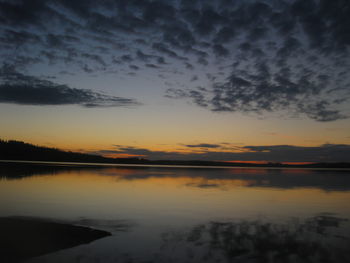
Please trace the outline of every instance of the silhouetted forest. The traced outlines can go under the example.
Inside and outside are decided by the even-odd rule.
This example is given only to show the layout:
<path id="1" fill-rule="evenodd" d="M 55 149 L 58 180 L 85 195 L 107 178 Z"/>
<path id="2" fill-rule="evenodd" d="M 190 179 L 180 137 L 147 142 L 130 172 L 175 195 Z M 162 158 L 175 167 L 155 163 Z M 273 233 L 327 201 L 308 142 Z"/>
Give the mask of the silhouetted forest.
<path id="1" fill-rule="evenodd" d="M 132 158 L 124 158 L 120 159 L 107 158 L 102 156 L 89 154 L 80 153 L 76 152 L 64 151 L 54 148 L 39 146 L 19 141 L 11 140 L 6 141 L 4 140 L 0 140 L 0 160 L 18 160 L 41 161 L 50 161 L 69 162 L 110 163 L 114 163 L 117 161 L 131 162 L 133 161 L 137 163 L 138 159 Z"/>
<path id="2" fill-rule="evenodd" d="M 200 166 L 209 166 L 250 167 L 293 167 L 316 168 L 350 168 L 350 163 L 318 163 L 299 165 L 295 165 L 276 163 L 259 164 L 245 163 L 234 163 L 214 161 L 186 160 L 150 160 L 139 158 L 109 158 L 101 156 L 68 151 L 63 151 L 59 149 L 39 146 L 19 141 L 11 140 L 0 140 L 0 160 L 16 160 L 39 161 L 71 162 L 86 163 L 100 163 L 123 164 L 139 164 L 162 165 L 177 165 Z"/>

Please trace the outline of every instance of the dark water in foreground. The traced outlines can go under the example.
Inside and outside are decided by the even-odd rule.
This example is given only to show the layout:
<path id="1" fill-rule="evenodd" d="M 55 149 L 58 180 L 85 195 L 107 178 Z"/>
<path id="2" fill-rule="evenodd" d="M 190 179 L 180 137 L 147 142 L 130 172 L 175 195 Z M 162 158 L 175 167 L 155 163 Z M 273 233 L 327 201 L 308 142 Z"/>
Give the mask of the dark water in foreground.
<path id="1" fill-rule="evenodd" d="M 32 259 L 28 262 L 190 262 L 350 262 L 350 171 L 287 169 L 267 169 L 245 168 L 224 169 L 157 167 L 116 167 L 90 168 L 66 166 L 46 166 L 28 166 L 0 167 L 0 216 L 18 215 L 50 218 L 111 231 L 114 235 L 94 242 Z"/>

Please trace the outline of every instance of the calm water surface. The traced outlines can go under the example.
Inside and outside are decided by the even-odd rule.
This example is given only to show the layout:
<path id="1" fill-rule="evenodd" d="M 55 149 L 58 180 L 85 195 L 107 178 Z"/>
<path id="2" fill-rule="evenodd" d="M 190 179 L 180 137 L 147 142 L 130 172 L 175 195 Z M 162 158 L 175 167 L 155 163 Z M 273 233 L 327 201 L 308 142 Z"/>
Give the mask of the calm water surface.
<path id="1" fill-rule="evenodd" d="M 91 168 L 64 166 L 46 166 L 0 169 L 0 216 L 18 215 L 51 218 L 111 231 L 113 236 L 98 240 L 89 244 L 53 253 L 30 260 L 29 262 L 305 262 L 349 262 L 350 258 L 348 250 L 350 233 L 350 171 L 291 169 L 267 169 L 245 168 L 222 169 L 158 167 L 115 167 Z"/>

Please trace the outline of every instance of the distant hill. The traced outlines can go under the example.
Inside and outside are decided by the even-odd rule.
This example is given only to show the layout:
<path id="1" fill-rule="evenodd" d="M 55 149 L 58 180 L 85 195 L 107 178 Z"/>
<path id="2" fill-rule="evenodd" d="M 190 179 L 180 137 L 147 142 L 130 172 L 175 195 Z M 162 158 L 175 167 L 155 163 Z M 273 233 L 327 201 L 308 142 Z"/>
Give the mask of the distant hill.
<path id="1" fill-rule="evenodd" d="M 16 160 L 39 161 L 73 162 L 84 163 L 101 163 L 124 164 L 141 164 L 164 165 L 177 165 L 200 166 L 207 166 L 246 167 L 289 167 L 312 168 L 350 168 L 350 163 L 317 163 L 300 165 L 296 165 L 276 163 L 259 164 L 243 163 L 236 163 L 213 161 L 187 160 L 151 160 L 136 158 L 109 158 L 101 156 L 68 151 L 63 151 L 59 149 L 39 146 L 19 141 L 11 140 L 0 140 L 0 160 Z"/>

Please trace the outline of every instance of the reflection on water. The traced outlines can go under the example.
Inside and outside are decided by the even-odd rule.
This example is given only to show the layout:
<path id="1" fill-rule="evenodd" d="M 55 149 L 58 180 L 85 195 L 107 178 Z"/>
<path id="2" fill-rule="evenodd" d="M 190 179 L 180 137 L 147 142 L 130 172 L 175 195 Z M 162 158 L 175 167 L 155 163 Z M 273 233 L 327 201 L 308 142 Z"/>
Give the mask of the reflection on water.
<path id="1" fill-rule="evenodd" d="M 16 215 L 52 218 L 111 231 L 114 235 L 89 244 L 36 258 L 30 262 L 202 262 L 284 262 L 349 262 L 349 254 L 343 250 L 344 245 L 349 245 L 350 222 L 343 219 L 350 218 L 350 171 L 291 169 L 222 169 L 158 167 L 112 167 L 53 165 L 0 165 L 0 216 Z"/>
<path id="2" fill-rule="evenodd" d="M 183 233 L 169 232 L 163 234 L 163 243 L 161 248 L 161 252 L 155 262 L 170 262 L 173 258 L 168 256 L 176 255 L 180 262 L 188 261 L 191 262 L 350 262 L 350 239 L 331 228 L 338 228 L 342 222 L 347 220 L 328 215 L 320 215 L 301 222 L 297 219 L 290 220 L 288 223 L 280 224 L 257 221 L 225 222 L 212 222 L 195 226 L 190 231 Z"/>
<path id="3" fill-rule="evenodd" d="M 63 174 L 63 172 L 72 173 L 92 172 L 102 176 L 112 176 L 122 180 L 138 180 L 152 178 L 180 178 L 187 177 L 201 179 L 199 184 L 189 183 L 188 186 L 203 188 L 221 187 L 240 184 L 249 187 L 264 187 L 281 188 L 285 189 L 303 187 L 322 189 L 328 191 L 346 191 L 350 190 L 350 170 L 344 170 L 311 169 L 265 168 L 234 168 L 230 169 L 226 168 L 220 169 L 194 168 L 158 167 L 137 167 L 128 167 L 108 168 L 95 166 L 63 165 L 42 165 L 26 164 L 14 165 L 0 165 L 0 178 L 9 180 L 14 179 L 19 179 L 32 176 Z"/>

